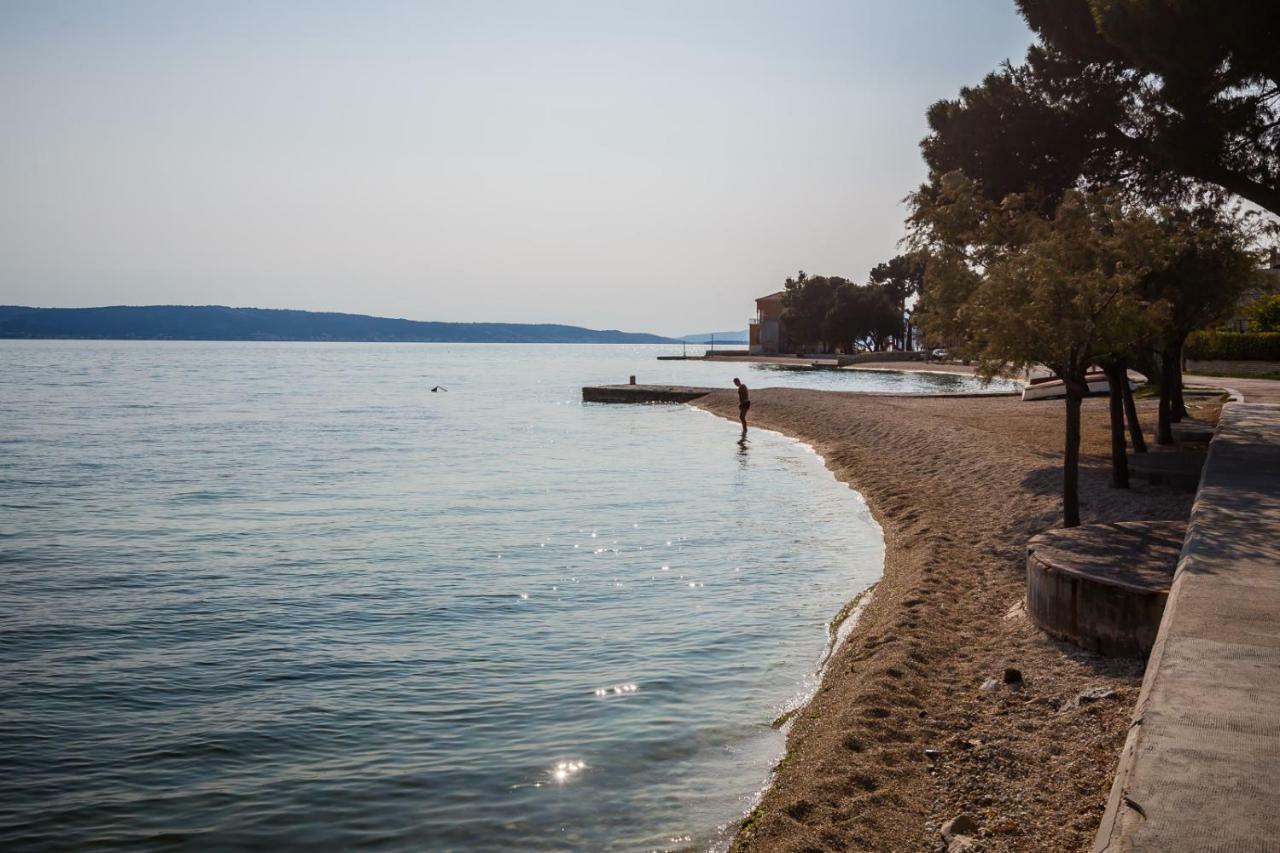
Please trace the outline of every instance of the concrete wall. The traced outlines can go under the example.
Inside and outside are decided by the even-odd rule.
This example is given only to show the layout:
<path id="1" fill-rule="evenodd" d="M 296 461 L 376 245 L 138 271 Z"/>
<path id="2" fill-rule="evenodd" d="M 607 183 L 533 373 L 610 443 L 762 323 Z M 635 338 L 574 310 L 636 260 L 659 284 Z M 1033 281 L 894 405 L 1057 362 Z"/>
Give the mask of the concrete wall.
<path id="1" fill-rule="evenodd" d="M 781 336 L 781 320 L 765 318 L 760 323 L 759 342 L 760 352 L 767 354 L 776 354 L 780 352 Z"/>

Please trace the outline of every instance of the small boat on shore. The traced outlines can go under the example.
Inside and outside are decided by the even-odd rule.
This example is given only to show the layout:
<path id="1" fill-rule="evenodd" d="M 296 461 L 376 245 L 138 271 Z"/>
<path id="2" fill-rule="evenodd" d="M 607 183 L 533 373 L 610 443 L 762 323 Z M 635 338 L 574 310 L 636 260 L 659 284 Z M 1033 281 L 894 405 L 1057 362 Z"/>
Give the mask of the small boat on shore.
<path id="1" fill-rule="evenodd" d="M 1022 397 L 1023 402 L 1065 398 L 1066 394 L 1065 384 L 1061 378 L 1053 376 L 1032 379 L 1023 390 Z M 1086 374 L 1089 396 L 1109 394 L 1110 386 L 1106 374 L 1099 371 Z M 1137 386 L 1130 378 L 1129 383 L 1131 389 Z"/>

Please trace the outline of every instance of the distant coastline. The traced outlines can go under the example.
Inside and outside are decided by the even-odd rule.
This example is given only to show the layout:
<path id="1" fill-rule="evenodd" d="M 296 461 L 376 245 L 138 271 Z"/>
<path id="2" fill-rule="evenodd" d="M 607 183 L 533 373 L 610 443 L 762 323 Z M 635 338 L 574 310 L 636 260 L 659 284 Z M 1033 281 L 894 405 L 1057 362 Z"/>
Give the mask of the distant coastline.
<path id="1" fill-rule="evenodd" d="M 715 332 L 706 332 L 682 336 L 675 339 L 675 341 L 690 344 L 747 344 L 749 340 L 749 333 L 747 329 L 742 330 Z"/>
<path id="2" fill-rule="evenodd" d="M 0 305 L 0 339 L 41 339 L 242 341 L 497 343 L 607 344 L 612 343 L 673 343 L 677 340 L 653 334 L 591 329 L 559 324 L 473 323 L 431 322 L 353 314 L 282 309 L 159 305 L 76 308 L 43 308 Z"/>

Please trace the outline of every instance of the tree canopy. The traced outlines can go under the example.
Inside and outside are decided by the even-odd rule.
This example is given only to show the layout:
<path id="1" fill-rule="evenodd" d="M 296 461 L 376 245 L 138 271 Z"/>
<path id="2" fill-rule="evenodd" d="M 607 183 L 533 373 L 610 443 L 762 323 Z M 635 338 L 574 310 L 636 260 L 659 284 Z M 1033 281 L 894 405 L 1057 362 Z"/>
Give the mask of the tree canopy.
<path id="1" fill-rule="evenodd" d="M 1067 397 L 1063 489 L 1064 525 L 1080 523 L 1078 476 L 1081 400 L 1088 392 L 1086 373 L 1094 363 L 1107 363 L 1115 382 L 1123 384 L 1122 357 L 1167 322 L 1168 303 L 1148 299 L 1142 290 L 1152 276 L 1168 268 L 1187 243 L 1186 233 L 1141 207 L 1124 204 L 1120 193 L 1067 191 L 1050 217 L 1030 198 L 1012 194 L 999 203 L 984 198 L 973 180 L 956 171 L 942 178 L 932 204 L 917 208 L 915 223 L 918 239 L 935 253 L 928 264 L 922 310 L 926 331 L 959 341 L 965 354 L 976 359 L 983 377 L 1043 364 L 1063 380 Z M 1124 458 L 1123 414 L 1113 394 L 1112 430 Z M 1127 470 L 1118 485 L 1127 483 Z"/>
<path id="2" fill-rule="evenodd" d="M 869 273 L 869 282 L 882 288 L 887 298 L 896 304 L 902 304 L 908 299 L 918 295 L 923 284 L 926 256 L 921 253 L 908 253 L 896 256 L 875 266 Z"/>
<path id="3" fill-rule="evenodd" d="M 1251 331 L 1264 332 L 1280 332 L 1280 293 L 1262 295 L 1249 307 L 1248 314 Z"/>
<path id="4" fill-rule="evenodd" d="M 966 341 L 965 352 L 978 361 L 981 374 L 989 376 L 1042 363 L 1067 380 L 1082 380 L 1089 365 L 1101 355 L 1135 345 L 1167 309 L 1143 298 L 1141 287 L 1152 272 L 1166 268 L 1185 238 L 1162 227 L 1157 219 L 1141 209 L 1127 207 L 1112 193 L 1067 192 L 1052 218 L 1041 216 L 1035 206 L 1015 196 L 998 205 L 982 198 L 972 180 L 955 172 L 944 183 L 943 203 L 931 209 L 924 227 L 931 228 L 938 257 L 930 262 L 926 295 L 922 305 L 924 327 L 940 336 Z"/>
<path id="5" fill-rule="evenodd" d="M 887 341 L 902 334 L 903 316 L 895 297 L 898 291 L 881 284 L 859 285 L 842 277 L 810 276 L 802 271 L 795 278 L 788 278 L 785 285 L 783 318 L 787 325 L 788 333 L 793 339 L 804 344 L 817 345 L 823 350 L 836 349 L 852 351 L 858 348 L 882 349 Z"/>
<path id="6" fill-rule="evenodd" d="M 1143 282 L 1142 291 L 1148 301 L 1165 303 L 1167 320 L 1159 331 L 1166 345 L 1171 344 L 1180 350 L 1185 339 L 1194 330 L 1222 321 L 1234 311 L 1240 297 L 1257 281 L 1259 259 L 1248 250 L 1259 239 L 1248 218 L 1234 215 L 1228 210 L 1210 207 L 1172 212 L 1165 224 L 1165 230 L 1179 234 L 1180 246 L 1165 268 L 1155 271 Z"/>
<path id="7" fill-rule="evenodd" d="M 817 343 L 825 340 L 826 316 L 833 302 L 836 289 L 848 281 L 840 277 L 808 276 L 802 269 L 796 277 L 787 279 L 784 286 L 783 317 L 789 335 L 793 340 L 803 343 Z"/>
<path id="8" fill-rule="evenodd" d="M 921 145 L 933 179 L 922 192 L 937 191 L 936 179 L 958 168 L 974 179 L 987 197 L 998 200 L 1014 192 L 1038 198 L 1042 212 L 1052 211 L 1068 189 L 1118 186 L 1147 200 L 1186 199 L 1207 188 L 1231 193 L 1280 214 L 1280 49 L 1280 4 L 1272 0 L 1233 0 L 1228 10 L 1216 4 L 1183 0 L 1018 0 L 1019 11 L 1039 38 L 1021 66 L 1004 65 L 976 87 L 962 89 L 957 99 L 937 102 L 927 113 L 931 132 Z"/>
<path id="9" fill-rule="evenodd" d="M 902 315 L 899 308 L 882 287 L 857 285 L 851 282 L 845 282 L 835 291 L 833 303 L 827 314 L 827 329 L 826 340 L 847 351 L 852 351 L 860 347 L 870 350 L 883 350 L 888 340 L 902 333 Z"/>

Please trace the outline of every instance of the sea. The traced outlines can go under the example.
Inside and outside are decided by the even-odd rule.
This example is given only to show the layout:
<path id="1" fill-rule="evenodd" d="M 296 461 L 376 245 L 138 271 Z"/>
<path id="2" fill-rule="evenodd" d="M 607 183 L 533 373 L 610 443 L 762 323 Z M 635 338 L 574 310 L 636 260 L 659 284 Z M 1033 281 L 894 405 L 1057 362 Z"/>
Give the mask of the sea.
<path id="1" fill-rule="evenodd" d="M 582 404 L 582 384 L 641 381 L 729 387 L 734 375 L 749 385 L 930 393 L 978 391 L 970 377 L 775 368 L 757 364 L 656 360 L 679 346 L 0 341 L 0 850 L 76 849 L 697 850 L 721 848 L 767 784 L 786 736 L 771 724 L 810 696 L 832 642 L 831 617 L 882 574 L 883 536 L 859 494 L 834 479 L 810 447 L 756 428 L 740 443 L 738 424 L 684 406 Z"/>

